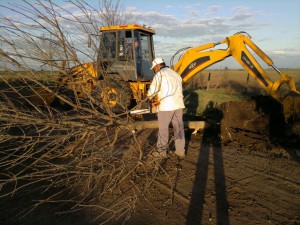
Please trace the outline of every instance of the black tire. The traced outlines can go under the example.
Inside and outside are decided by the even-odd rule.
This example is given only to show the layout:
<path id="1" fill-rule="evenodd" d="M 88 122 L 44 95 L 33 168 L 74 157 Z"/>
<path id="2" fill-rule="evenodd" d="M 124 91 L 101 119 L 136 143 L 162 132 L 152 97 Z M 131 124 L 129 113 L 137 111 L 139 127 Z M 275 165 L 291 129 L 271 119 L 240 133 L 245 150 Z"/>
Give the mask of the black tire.
<path id="1" fill-rule="evenodd" d="M 93 97 L 100 100 L 101 102 L 101 106 L 105 111 L 109 110 L 114 113 L 122 113 L 128 110 L 132 104 L 133 96 L 131 89 L 128 83 L 128 82 L 122 80 L 116 79 L 111 79 L 109 80 L 100 82 L 100 86 L 95 89 L 93 93 Z"/>
<path id="2" fill-rule="evenodd" d="M 67 99 L 73 103 L 75 103 L 75 101 L 74 92 L 71 90 L 67 88 L 63 87 L 60 87 L 58 94 Z M 51 107 L 58 108 L 65 110 L 71 110 L 72 108 L 72 106 L 65 102 L 61 100 L 57 97 L 56 96 L 51 104 Z"/>

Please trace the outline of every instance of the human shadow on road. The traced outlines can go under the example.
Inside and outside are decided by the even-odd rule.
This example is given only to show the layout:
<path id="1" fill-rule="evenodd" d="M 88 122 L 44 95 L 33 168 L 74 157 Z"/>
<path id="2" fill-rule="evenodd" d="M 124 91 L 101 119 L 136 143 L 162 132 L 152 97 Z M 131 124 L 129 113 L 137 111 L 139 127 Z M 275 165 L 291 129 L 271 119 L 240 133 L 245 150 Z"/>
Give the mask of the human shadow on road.
<path id="1" fill-rule="evenodd" d="M 193 186 L 191 199 L 186 220 L 186 225 L 197 224 L 202 224 L 204 210 L 205 200 L 205 195 L 207 184 L 208 179 L 208 175 L 209 155 L 212 150 L 213 155 L 215 195 L 216 203 L 216 224 L 229 224 L 228 204 L 227 197 L 222 150 L 220 136 L 220 124 L 222 117 L 222 112 L 214 107 L 213 101 L 210 101 L 207 106 L 203 114 L 206 120 L 210 125 L 210 126 L 204 129 L 203 133 L 203 137 L 198 158 L 194 184 Z M 212 212 L 208 216 L 212 219 Z"/>

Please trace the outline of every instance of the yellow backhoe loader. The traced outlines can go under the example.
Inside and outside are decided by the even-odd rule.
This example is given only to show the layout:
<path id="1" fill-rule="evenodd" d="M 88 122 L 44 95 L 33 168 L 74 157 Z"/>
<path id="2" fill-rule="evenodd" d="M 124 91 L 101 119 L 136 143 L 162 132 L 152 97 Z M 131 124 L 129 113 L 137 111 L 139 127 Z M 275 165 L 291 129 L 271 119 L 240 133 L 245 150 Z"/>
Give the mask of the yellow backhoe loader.
<path id="1" fill-rule="evenodd" d="M 89 63 L 69 69 L 61 79 L 60 87 L 68 88 L 84 99 L 88 94 L 109 106 L 111 110 L 116 112 L 130 108 L 133 101 L 140 102 L 146 98 L 147 88 L 151 81 L 154 75 L 150 68 L 155 55 L 154 53 L 153 36 L 155 32 L 153 29 L 134 24 L 129 25 L 102 27 L 101 32 L 98 59 L 96 63 Z M 181 75 L 184 83 L 201 71 L 210 66 L 231 56 L 248 72 L 269 95 L 283 104 L 285 119 L 288 124 L 300 119 L 300 93 L 296 89 L 293 78 L 281 72 L 267 55 L 253 43 L 250 36 L 245 32 L 239 32 L 219 42 L 206 44 L 195 47 L 183 49 L 183 53 L 177 63 L 171 67 Z M 279 77 L 276 81 L 272 81 L 265 71 L 251 53 L 249 48 L 258 55 L 267 65 L 273 67 L 278 73 Z M 284 94 L 279 91 L 282 85 L 287 85 L 289 92 Z M 220 44 L 227 44 L 227 49 L 211 49 Z M 174 56 L 179 53 L 182 51 L 178 51 Z"/>

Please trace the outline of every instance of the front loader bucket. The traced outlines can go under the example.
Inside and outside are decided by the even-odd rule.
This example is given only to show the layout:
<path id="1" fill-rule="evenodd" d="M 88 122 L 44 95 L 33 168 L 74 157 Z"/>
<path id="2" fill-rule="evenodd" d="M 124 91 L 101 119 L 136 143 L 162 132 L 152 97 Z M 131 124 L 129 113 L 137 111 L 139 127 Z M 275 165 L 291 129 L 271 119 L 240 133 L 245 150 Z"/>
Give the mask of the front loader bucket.
<path id="1" fill-rule="evenodd" d="M 37 89 L 33 90 L 31 95 L 30 96 L 28 100 L 32 103 L 30 104 L 32 104 L 36 106 L 45 105 L 50 106 L 53 101 L 54 101 L 55 95 L 46 90 L 41 88 L 42 89 Z"/>

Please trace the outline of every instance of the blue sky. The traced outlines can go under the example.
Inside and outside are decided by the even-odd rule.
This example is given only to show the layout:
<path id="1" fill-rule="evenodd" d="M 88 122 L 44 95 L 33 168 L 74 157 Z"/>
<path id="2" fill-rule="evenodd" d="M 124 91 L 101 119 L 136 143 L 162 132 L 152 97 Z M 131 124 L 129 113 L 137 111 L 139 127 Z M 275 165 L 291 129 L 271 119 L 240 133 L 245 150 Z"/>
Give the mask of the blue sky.
<path id="1" fill-rule="evenodd" d="M 183 47 L 200 45 L 208 43 L 222 40 L 226 37 L 240 31 L 245 31 L 251 35 L 254 42 L 268 55 L 273 59 L 275 65 L 280 68 L 300 68 L 300 0 L 202 0 L 154 0 L 150 1 L 132 0 L 123 0 L 122 3 L 124 8 L 133 13 L 132 22 L 140 24 L 145 24 L 152 27 L 157 32 L 154 38 L 156 56 L 161 56 L 168 62 L 171 57 L 175 52 Z M 241 68 L 232 58 L 214 65 L 218 68 L 226 66 L 230 68 Z M 19 3 L 19 0 L 2 0 L 0 4 L 15 3 Z M 69 4 L 63 0 L 53 0 L 61 5 Z M 90 4 L 97 5 L 98 0 L 88 0 Z M 5 15 L 7 12 L 1 8 L 1 16 Z M 30 3 L 35 1 L 29 0 Z"/>
<path id="2" fill-rule="evenodd" d="M 156 54 L 163 57 L 168 58 L 182 47 L 189 46 L 195 46 L 203 44 L 222 40 L 226 37 L 240 31 L 245 31 L 251 35 L 254 42 L 273 59 L 274 63 L 277 67 L 300 68 L 300 26 L 298 21 L 300 21 L 300 0 L 288 0 L 284 1 L 276 0 L 217 0 L 203 1 L 189 0 L 181 1 L 177 0 L 169 1 L 157 0 L 144 2 L 137 0 L 126 0 L 126 7 L 134 7 L 135 18 L 138 22 L 148 24 L 156 30 L 155 42 L 156 46 Z M 226 65 L 230 67 L 241 67 L 232 60 L 227 60 L 219 64 L 214 66 L 221 67 Z"/>

